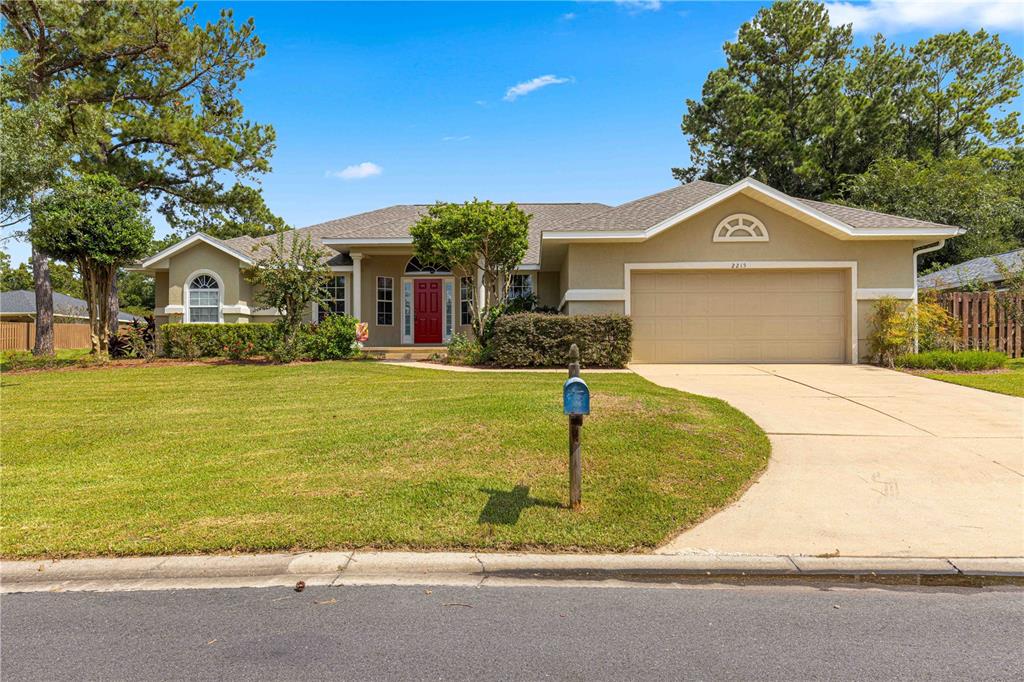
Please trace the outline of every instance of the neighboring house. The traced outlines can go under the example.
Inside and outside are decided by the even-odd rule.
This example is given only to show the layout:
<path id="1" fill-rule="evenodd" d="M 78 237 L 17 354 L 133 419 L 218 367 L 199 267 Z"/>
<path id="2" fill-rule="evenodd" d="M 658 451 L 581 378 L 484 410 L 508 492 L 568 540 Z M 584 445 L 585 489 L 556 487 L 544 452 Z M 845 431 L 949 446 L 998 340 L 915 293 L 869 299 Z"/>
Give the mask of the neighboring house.
<path id="1" fill-rule="evenodd" d="M 521 204 L 532 216 L 528 251 L 513 283 L 513 295 L 534 292 L 541 304 L 569 313 L 622 313 L 634 318 L 634 362 L 857 362 L 864 348 L 872 300 L 888 295 L 907 300 L 916 298 L 916 254 L 940 248 L 959 228 L 792 197 L 749 178 L 729 186 L 698 181 L 614 207 L 597 204 Z M 420 205 L 399 205 L 295 230 L 329 251 L 331 312 L 348 313 L 369 324 L 369 347 L 438 345 L 469 328 L 468 297 L 475 278 L 422 267 L 414 257 L 409 229 L 428 207 Z M 276 311 L 255 309 L 253 291 L 244 274 L 264 247 L 262 240 L 244 237 L 222 241 L 198 233 L 142 262 L 137 269 L 155 275 L 157 322 L 252 322 L 273 320 Z M 325 311 L 310 310 L 313 320 Z"/>
<path id="2" fill-rule="evenodd" d="M 35 291 L 21 290 L 0 292 L 0 321 L 19 322 L 34 322 L 36 314 L 35 299 Z M 60 293 L 53 292 L 53 309 L 55 321 L 60 322 L 83 322 L 88 321 L 88 311 L 86 301 Z M 136 320 L 145 321 L 135 316 L 127 313 L 119 313 L 118 318 L 120 323 L 129 324 Z"/>
<path id="3" fill-rule="evenodd" d="M 997 289 L 1002 287 L 1004 275 L 996 263 L 1001 264 L 1012 271 L 1024 267 L 1024 249 L 1019 249 L 1000 254 L 978 258 L 927 274 L 918 278 L 918 285 L 920 289 L 950 290 L 975 288 L 979 285 L 990 285 Z"/>

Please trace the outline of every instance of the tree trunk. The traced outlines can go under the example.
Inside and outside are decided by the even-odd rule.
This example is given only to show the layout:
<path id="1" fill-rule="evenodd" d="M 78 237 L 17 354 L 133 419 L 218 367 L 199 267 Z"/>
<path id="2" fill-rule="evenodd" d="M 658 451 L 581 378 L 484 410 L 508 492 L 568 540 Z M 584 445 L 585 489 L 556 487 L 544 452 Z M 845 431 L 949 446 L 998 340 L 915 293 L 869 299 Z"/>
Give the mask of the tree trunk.
<path id="1" fill-rule="evenodd" d="M 108 330 L 110 336 L 116 336 L 118 329 L 118 324 L 119 304 L 117 278 L 117 269 L 114 268 L 111 276 L 110 287 L 110 292 L 108 298 L 108 313 L 109 317 Z"/>
<path id="2" fill-rule="evenodd" d="M 33 350 L 33 354 L 39 356 L 51 356 L 55 355 L 54 340 L 53 315 L 53 294 L 47 254 L 37 249 L 32 245 L 32 265 L 35 294 L 36 314 L 35 344 Z"/>

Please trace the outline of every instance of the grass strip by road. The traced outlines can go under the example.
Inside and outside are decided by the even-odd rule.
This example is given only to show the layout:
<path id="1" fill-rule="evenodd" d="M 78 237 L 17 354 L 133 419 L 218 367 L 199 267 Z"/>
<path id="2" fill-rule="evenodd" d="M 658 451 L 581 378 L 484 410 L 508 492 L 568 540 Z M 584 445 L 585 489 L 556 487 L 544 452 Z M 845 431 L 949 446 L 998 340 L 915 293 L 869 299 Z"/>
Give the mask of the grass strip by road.
<path id="1" fill-rule="evenodd" d="M 591 386 L 593 413 L 583 428 L 584 506 L 578 513 L 567 509 L 567 429 L 560 402 L 561 375 L 548 373 L 457 373 L 359 363 L 336 362 L 285 366 L 251 365 L 189 365 L 33 372 L 0 376 L 3 496 L 0 554 L 9 558 L 360 548 L 625 551 L 649 549 L 733 499 L 768 462 L 769 440 L 751 420 L 722 401 L 660 388 L 632 374 L 584 374 Z"/>

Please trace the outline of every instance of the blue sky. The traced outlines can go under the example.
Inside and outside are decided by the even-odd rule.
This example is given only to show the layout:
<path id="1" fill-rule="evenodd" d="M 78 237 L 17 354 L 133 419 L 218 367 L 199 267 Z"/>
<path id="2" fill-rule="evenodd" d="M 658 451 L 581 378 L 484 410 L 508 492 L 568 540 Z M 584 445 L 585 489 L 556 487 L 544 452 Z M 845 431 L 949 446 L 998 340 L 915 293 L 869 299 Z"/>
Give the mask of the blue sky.
<path id="1" fill-rule="evenodd" d="M 200 2 L 200 17 L 213 19 L 222 7 L 232 7 L 238 21 L 252 16 L 268 52 L 243 84 L 241 96 L 249 119 L 275 126 L 278 141 L 272 172 L 262 182 L 269 207 L 295 227 L 394 204 L 465 200 L 474 196 L 501 201 L 597 201 L 616 204 L 673 186 L 670 168 L 688 163 L 687 145 L 679 127 L 686 97 L 698 97 L 707 72 L 724 64 L 721 47 L 760 6 L 760 2 L 446 3 Z M 858 43 L 869 39 L 877 29 L 896 41 L 911 43 L 934 32 L 987 25 L 1024 53 L 1024 17 L 1018 5 L 981 0 L 960 3 L 834 3 L 832 13 L 854 23 Z M 6 244 L 16 263 L 28 258 L 26 245 Z"/>

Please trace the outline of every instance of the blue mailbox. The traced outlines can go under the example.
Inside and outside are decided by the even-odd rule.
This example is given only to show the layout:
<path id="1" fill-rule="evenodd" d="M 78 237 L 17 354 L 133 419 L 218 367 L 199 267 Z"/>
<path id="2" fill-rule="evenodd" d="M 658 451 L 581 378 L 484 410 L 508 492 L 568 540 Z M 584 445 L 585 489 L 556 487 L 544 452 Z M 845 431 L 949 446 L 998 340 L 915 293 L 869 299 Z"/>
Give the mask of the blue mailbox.
<path id="1" fill-rule="evenodd" d="M 567 379 L 563 386 L 563 411 L 565 415 L 576 416 L 589 415 L 590 411 L 590 400 L 589 389 L 587 385 L 581 378 L 574 377 Z"/>

